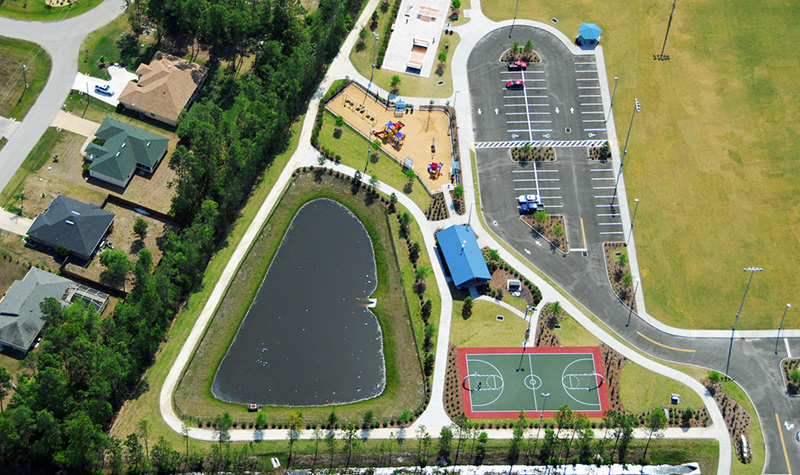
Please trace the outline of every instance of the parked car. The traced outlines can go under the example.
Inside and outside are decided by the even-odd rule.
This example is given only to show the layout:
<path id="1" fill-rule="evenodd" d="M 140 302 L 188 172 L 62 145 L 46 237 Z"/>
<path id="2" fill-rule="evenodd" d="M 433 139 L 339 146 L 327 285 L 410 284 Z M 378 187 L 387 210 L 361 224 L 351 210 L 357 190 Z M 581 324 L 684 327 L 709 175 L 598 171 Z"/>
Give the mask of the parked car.
<path id="1" fill-rule="evenodd" d="M 507 82 L 506 87 L 508 89 L 523 89 L 525 85 L 523 80 L 513 80 Z"/>
<path id="2" fill-rule="evenodd" d="M 111 89 L 110 85 L 106 84 L 104 85 L 96 85 L 95 88 L 95 92 L 99 94 L 102 94 L 108 96 L 112 96 L 115 94 L 114 93 Z"/>
<path id="3" fill-rule="evenodd" d="M 518 195 L 517 202 L 519 206 L 519 212 L 524 213 L 535 212 L 539 210 L 543 210 L 544 206 L 541 202 L 540 196 L 533 194 L 529 194 L 527 195 Z"/>
<path id="4" fill-rule="evenodd" d="M 508 62 L 507 65 L 509 71 L 513 71 L 526 70 L 528 63 L 524 61 L 515 61 L 511 62 Z"/>

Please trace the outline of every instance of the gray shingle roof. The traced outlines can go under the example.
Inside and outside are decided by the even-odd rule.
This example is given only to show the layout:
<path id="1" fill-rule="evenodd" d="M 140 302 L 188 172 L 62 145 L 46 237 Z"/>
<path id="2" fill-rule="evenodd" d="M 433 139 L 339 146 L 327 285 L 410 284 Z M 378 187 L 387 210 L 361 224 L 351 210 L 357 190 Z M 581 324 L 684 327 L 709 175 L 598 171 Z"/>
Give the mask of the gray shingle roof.
<path id="1" fill-rule="evenodd" d="M 40 303 L 50 296 L 60 301 L 71 284 L 69 280 L 32 267 L 23 280 L 14 282 L 6 294 L 0 302 L 0 343 L 24 350 L 29 348 L 44 325 L 43 316 L 40 307 Z"/>
<path id="2" fill-rule="evenodd" d="M 94 159 L 88 170 L 125 182 L 131 177 L 138 163 L 153 169 L 166 151 L 169 143 L 169 139 L 111 118 L 106 118 L 96 133 L 97 138 L 106 142 L 102 145 L 92 143 L 88 145 L 85 152 Z"/>
<path id="3" fill-rule="evenodd" d="M 84 203 L 59 194 L 44 213 L 39 214 L 29 229 L 27 234 L 36 240 L 51 246 L 64 246 L 80 256 L 87 257 L 91 256 L 115 218 L 114 214 L 103 210 L 96 205 Z"/>

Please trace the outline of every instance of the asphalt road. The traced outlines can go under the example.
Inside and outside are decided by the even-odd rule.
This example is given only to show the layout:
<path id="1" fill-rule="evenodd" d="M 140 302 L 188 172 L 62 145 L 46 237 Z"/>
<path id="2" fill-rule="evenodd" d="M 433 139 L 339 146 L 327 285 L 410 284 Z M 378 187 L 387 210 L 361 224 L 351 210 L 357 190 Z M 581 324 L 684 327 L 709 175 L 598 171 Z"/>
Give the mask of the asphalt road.
<path id="1" fill-rule="evenodd" d="M 87 34 L 109 23 L 124 11 L 124 0 L 106 0 L 95 8 L 79 16 L 60 21 L 46 22 L 30 22 L 0 17 L 0 34 L 7 37 L 29 41 L 40 44 L 50 55 L 52 60 L 52 67 L 48 82 L 38 98 L 16 131 L 0 152 L 0 190 L 4 188 L 53 120 L 68 94 L 76 78 L 78 57 L 81 45 Z"/>
<path id="2" fill-rule="evenodd" d="M 661 332 L 642 320 L 615 296 L 608 281 L 602 243 L 609 241 L 624 241 L 628 230 L 619 225 L 603 224 L 617 219 L 618 209 L 612 201 L 615 176 L 609 165 L 589 162 L 583 148 L 558 148 L 555 164 L 539 164 L 537 169 L 557 169 L 559 190 L 561 207 L 557 213 L 566 215 L 571 248 L 579 248 L 583 245 L 576 242 L 575 221 L 583 221 L 586 239 L 586 253 L 575 252 L 565 255 L 552 249 L 521 222 L 513 197 L 520 194 L 516 184 L 537 182 L 515 182 L 516 176 L 527 176 L 525 166 L 512 162 L 507 149 L 480 149 L 476 153 L 482 205 L 487 224 L 499 236 L 606 324 L 621 337 L 653 357 L 725 371 L 730 340 L 725 338 L 684 338 Z M 755 404 L 767 444 L 766 474 L 790 473 L 790 466 L 800 468 L 800 444 L 793 438 L 800 426 L 800 399 L 787 397 L 778 365 L 789 347 L 795 356 L 800 350 L 800 341 L 780 342 L 777 356 L 774 339 L 737 340 L 733 344 L 729 373 L 747 392 Z M 500 95 L 504 93 L 499 76 L 503 68 L 498 62 L 499 55 L 509 46 L 508 29 L 501 29 L 481 40 L 471 54 L 468 67 L 476 141 L 513 141 L 508 130 Z M 547 40 L 548 33 L 517 27 L 513 35 L 522 44 L 528 36 L 533 38 L 536 50 L 545 59 L 541 69 L 548 71 L 547 92 L 550 98 L 553 140 L 564 139 L 569 134 L 559 135 L 566 126 L 588 133 L 576 114 L 564 114 L 563 107 L 574 107 L 582 91 L 569 85 L 575 77 L 573 66 L 578 61 L 554 38 Z M 565 66 L 559 69 L 550 62 L 561 62 Z M 609 229 L 623 234 L 605 234 Z M 560 114 L 555 114 L 555 105 L 559 106 Z M 737 308 L 731 308 L 732 319 Z"/>

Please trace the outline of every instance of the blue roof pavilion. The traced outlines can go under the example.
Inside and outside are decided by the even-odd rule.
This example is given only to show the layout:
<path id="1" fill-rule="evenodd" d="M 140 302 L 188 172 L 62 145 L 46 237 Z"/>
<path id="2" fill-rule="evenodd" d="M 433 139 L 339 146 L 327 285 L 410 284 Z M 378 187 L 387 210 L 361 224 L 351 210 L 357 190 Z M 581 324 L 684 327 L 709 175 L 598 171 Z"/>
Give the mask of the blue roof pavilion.
<path id="1" fill-rule="evenodd" d="M 584 49 L 594 49 L 600 41 L 600 37 L 602 30 L 596 23 L 584 23 L 579 27 L 578 36 L 576 39 L 576 44 Z"/>
<path id="2" fill-rule="evenodd" d="M 491 276 L 472 229 L 468 226 L 460 225 L 454 225 L 435 234 L 443 256 L 457 289 L 467 285 L 478 285 L 490 280 Z"/>

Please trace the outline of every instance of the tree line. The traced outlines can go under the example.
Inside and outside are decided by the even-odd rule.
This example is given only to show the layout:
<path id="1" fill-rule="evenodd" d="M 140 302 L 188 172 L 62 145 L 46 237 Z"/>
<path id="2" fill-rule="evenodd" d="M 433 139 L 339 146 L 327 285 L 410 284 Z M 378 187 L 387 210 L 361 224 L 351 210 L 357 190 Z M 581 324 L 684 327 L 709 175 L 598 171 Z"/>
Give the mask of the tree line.
<path id="1" fill-rule="evenodd" d="M 117 305 L 112 315 L 101 321 L 93 310 L 77 303 L 66 309 L 52 299 L 41 304 L 47 323 L 39 349 L 30 353 L 23 363 L 27 369 L 19 377 L 11 400 L 0 416 L 0 467 L 60 468 L 73 472 L 97 472 L 107 457 L 116 460 L 131 449 L 106 435 L 115 413 L 139 383 L 183 301 L 198 287 L 209 259 L 230 228 L 257 179 L 287 145 L 291 122 L 303 111 L 363 5 L 363 0 L 320 0 L 318 10 L 307 14 L 297 0 L 228 1 L 182 0 L 137 0 L 129 16 L 136 29 L 146 22 L 155 25 L 159 38 L 178 38 L 198 41 L 211 50 L 209 79 L 197 103 L 180 118 L 177 132 L 181 141 L 168 165 L 177 172 L 171 212 L 188 225 L 177 232 L 168 231 L 162 239 L 163 258 L 155 269 L 150 251 L 143 249 L 133 265 L 134 287 L 130 294 Z M 221 55 L 254 54 L 253 70 L 242 75 L 234 68 L 218 70 Z M 172 453 L 155 447 L 153 453 L 172 461 Z"/>

